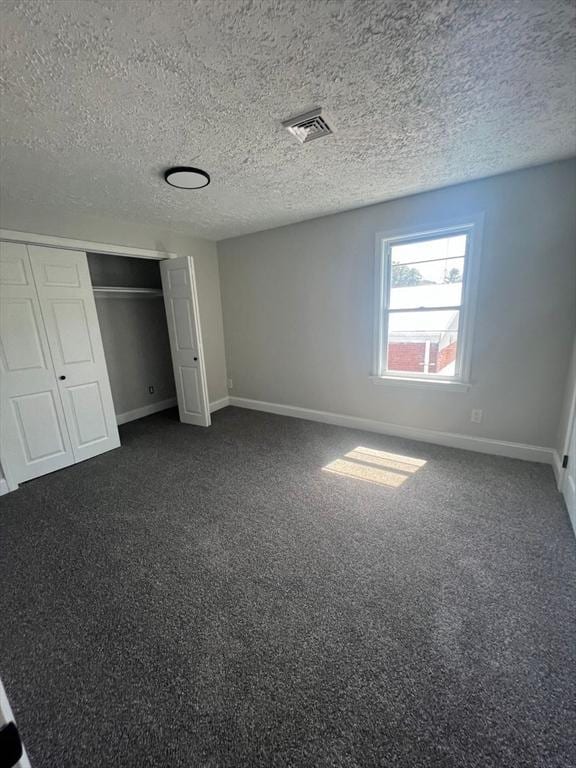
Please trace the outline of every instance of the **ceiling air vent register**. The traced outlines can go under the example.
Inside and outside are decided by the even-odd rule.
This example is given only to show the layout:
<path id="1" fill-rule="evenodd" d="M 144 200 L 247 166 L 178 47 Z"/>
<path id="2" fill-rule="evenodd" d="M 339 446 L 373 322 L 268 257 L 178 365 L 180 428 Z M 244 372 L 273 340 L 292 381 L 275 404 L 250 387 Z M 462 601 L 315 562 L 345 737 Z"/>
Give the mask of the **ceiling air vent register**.
<path id="1" fill-rule="evenodd" d="M 281 123 L 301 144 L 326 136 L 331 135 L 333 131 L 329 124 L 327 115 L 320 107 L 309 112 L 292 118 Z"/>

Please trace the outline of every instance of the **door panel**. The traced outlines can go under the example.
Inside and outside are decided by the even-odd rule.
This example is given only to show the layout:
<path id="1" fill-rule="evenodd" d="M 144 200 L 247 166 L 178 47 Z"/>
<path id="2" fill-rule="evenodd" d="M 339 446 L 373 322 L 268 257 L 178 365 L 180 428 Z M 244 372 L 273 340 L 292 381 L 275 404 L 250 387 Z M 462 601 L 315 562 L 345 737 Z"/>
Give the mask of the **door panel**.
<path id="1" fill-rule="evenodd" d="M 34 393 L 12 398 L 11 402 L 15 412 L 19 435 L 26 458 L 29 463 L 64 454 L 66 450 L 59 425 L 54 391 L 47 391 Z"/>
<path id="2" fill-rule="evenodd" d="M 180 367 L 181 374 L 182 386 L 185 413 L 191 415 L 196 415 L 201 414 L 202 410 L 201 388 L 199 380 L 198 369 L 185 366 Z"/>
<path id="3" fill-rule="evenodd" d="M 56 331 L 56 338 L 60 351 L 60 358 L 65 365 L 76 363 L 97 363 L 91 346 L 90 333 L 83 300 L 64 300 L 52 299 L 50 303 Z"/>
<path id="4" fill-rule="evenodd" d="M 0 353 L 7 371 L 16 372 L 28 369 L 47 369 L 47 364 L 43 352 L 38 327 L 38 318 L 34 311 L 33 299 L 29 298 L 7 298 L 3 297 L 0 306 L 0 323 L 3 330 L 3 335 L 0 341 Z"/>
<path id="5" fill-rule="evenodd" d="M 25 248 L 25 246 L 8 243 L 2 243 L 2 258 L 0 262 L 0 284 L 4 286 L 14 285 L 21 286 L 29 285 L 28 276 L 22 258 L 18 256 L 18 249 Z"/>
<path id="6" fill-rule="evenodd" d="M 42 277 L 43 285 L 47 287 L 71 287 L 82 288 L 81 279 L 79 274 L 77 265 L 73 264 L 65 265 L 56 263 L 52 264 L 47 261 L 42 264 Z"/>
<path id="7" fill-rule="evenodd" d="M 160 262 L 167 319 L 173 363 L 180 418 L 181 422 L 203 426 L 209 426 L 211 422 L 203 351 L 193 261 L 191 257 L 180 257 Z"/>
<path id="8" fill-rule="evenodd" d="M 196 346 L 192 337 L 192 333 L 193 323 L 190 309 L 190 300 L 182 298 L 172 298 L 171 303 L 175 327 L 175 340 L 178 351 L 193 350 Z"/>
<path id="9" fill-rule="evenodd" d="M 108 434 L 106 421 L 105 408 L 98 380 L 77 386 L 67 388 L 67 393 L 70 400 L 71 411 L 75 416 L 80 413 L 85 415 L 80 421 L 75 420 L 74 426 L 75 430 L 75 442 L 79 445 L 84 446 L 106 438 Z"/>
<path id="10" fill-rule="evenodd" d="M 175 293 L 175 295 L 181 294 L 189 288 L 188 272 L 187 265 L 181 265 L 171 264 L 171 268 L 167 271 L 168 281 L 170 291 Z"/>
<path id="11" fill-rule="evenodd" d="M 28 246 L 43 317 L 74 454 L 76 461 L 87 459 L 120 445 L 114 409 L 86 257 L 86 253 L 39 246 Z"/>
<path id="12" fill-rule="evenodd" d="M 0 454 L 14 481 L 22 482 L 75 463 L 74 457 L 34 282 L 27 247 L 22 244 L 1 242 L 0 247 L 0 371 L 1 375 L 0 398 Z"/>

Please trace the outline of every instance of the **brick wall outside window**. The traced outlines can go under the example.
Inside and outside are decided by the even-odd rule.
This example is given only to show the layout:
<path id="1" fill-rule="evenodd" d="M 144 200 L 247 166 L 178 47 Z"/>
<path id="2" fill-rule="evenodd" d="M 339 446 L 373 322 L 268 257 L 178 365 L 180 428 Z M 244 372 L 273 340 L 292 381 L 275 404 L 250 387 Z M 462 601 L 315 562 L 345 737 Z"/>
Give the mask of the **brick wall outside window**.
<path id="1" fill-rule="evenodd" d="M 457 347 L 456 340 L 451 343 L 440 350 L 438 357 L 438 370 L 442 371 L 441 370 L 456 359 L 456 345 Z"/>
<path id="2" fill-rule="evenodd" d="M 388 346 L 388 367 L 390 371 L 424 373 L 425 350 L 426 342 L 397 342 L 391 341 Z M 438 351 L 438 342 L 430 343 L 429 364 L 428 373 L 434 373 L 438 370 L 440 371 L 456 359 L 456 340 Z"/>

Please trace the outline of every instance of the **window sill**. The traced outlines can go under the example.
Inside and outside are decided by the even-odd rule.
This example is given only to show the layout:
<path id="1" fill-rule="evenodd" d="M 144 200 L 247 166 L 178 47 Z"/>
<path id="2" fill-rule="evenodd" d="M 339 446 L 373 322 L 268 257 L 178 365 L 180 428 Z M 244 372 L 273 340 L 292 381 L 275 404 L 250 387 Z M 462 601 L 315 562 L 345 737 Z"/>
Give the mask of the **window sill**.
<path id="1" fill-rule="evenodd" d="M 451 392 L 467 392 L 470 388 L 470 384 L 460 381 L 446 381 L 427 379 L 420 379 L 407 377 L 387 376 L 373 376 L 369 376 L 373 384 L 400 387 L 406 387 L 412 389 L 421 389 Z"/>

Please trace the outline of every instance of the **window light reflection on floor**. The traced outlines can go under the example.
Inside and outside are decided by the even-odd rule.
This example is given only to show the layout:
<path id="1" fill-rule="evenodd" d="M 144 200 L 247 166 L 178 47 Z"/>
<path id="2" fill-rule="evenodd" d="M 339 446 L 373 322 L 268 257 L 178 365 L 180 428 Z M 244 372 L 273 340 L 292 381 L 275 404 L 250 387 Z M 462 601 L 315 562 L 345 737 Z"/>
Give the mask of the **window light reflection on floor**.
<path id="1" fill-rule="evenodd" d="M 401 486 L 408 478 L 426 464 L 425 460 L 377 450 L 362 446 L 358 446 L 345 454 L 343 458 L 336 459 L 323 467 L 323 471 L 394 488 Z"/>

